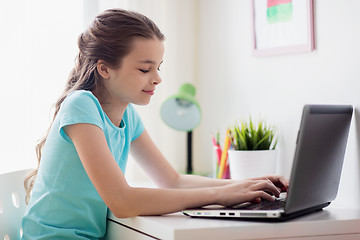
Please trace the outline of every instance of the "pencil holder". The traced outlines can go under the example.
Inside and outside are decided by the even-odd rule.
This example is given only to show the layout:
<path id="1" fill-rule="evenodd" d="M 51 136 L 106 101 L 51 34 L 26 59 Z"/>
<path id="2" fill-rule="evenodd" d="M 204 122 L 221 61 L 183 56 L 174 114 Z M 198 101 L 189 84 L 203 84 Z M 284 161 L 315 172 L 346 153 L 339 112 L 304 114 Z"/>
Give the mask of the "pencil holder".
<path id="1" fill-rule="evenodd" d="M 213 177 L 216 178 L 217 178 L 219 171 L 220 170 L 222 150 L 220 146 L 214 146 L 213 153 Z M 230 179 L 229 161 L 226 161 L 225 167 L 223 171 L 222 179 Z"/>
<path id="2" fill-rule="evenodd" d="M 244 179 L 276 174 L 277 154 L 277 150 L 266 150 L 252 151 L 228 150 L 231 179 Z"/>

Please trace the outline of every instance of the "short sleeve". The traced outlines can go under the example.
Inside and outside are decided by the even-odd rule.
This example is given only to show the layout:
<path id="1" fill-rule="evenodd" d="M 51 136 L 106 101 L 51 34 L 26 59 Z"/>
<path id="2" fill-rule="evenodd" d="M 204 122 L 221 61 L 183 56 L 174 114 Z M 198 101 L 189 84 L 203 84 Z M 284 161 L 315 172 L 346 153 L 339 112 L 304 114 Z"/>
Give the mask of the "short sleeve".
<path id="1" fill-rule="evenodd" d="M 81 123 L 87 123 L 92 124 L 97 126 L 103 130 L 104 128 L 104 124 L 103 117 L 101 113 L 101 107 L 99 103 L 95 97 L 91 93 L 87 91 L 77 91 L 68 95 L 63 102 L 61 106 L 60 110 L 58 114 L 59 120 L 59 131 L 62 138 L 66 141 L 71 142 L 71 140 L 64 131 L 64 127 L 69 125 Z"/>

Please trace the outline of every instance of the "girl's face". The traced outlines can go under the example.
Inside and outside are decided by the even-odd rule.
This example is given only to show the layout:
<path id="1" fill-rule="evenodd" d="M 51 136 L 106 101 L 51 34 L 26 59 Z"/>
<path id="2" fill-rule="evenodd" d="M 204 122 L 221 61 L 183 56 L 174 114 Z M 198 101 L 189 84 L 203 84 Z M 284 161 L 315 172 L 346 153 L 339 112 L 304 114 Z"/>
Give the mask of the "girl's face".
<path id="1" fill-rule="evenodd" d="M 129 103 L 133 103 L 139 105 L 145 105 L 150 102 L 150 98 L 154 95 L 156 86 L 162 81 L 159 75 L 160 67 L 163 60 L 164 50 L 164 46 L 162 41 L 155 38 L 153 39 L 143 39 L 139 38 L 134 41 L 132 51 L 125 57 L 123 59 L 119 68 L 115 69 L 108 68 L 109 78 L 104 81 L 105 87 L 110 94 L 112 102 L 116 101 L 118 103 L 127 105 Z"/>

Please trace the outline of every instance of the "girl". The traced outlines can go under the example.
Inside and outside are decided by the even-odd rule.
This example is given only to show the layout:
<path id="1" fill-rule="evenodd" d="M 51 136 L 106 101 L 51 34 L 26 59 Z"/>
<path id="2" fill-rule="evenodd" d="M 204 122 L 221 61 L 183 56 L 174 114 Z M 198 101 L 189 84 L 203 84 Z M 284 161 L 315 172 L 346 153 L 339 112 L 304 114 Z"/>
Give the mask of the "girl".
<path id="1" fill-rule="evenodd" d="M 148 104 L 157 86 L 162 81 L 158 72 L 163 61 L 164 47 L 163 43 L 164 37 L 156 25 L 146 17 L 137 13 L 113 8 L 97 16 L 88 29 L 78 39 L 79 52 L 75 66 L 70 75 L 64 92 L 57 102 L 53 121 L 46 138 L 41 141 L 37 147 L 39 167 L 25 182 L 30 200 L 22 222 L 23 230 L 23 239 L 98 239 L 104 236 L 106 229 L 106 219 L 108 208 L 116 217 L 125 218 L 140 215 L 157 215 L 175 212 L 183 209 L 213 204 L 230 206 L 247 201 L 273 200 L 273 195 L 278 196 L 281 192 L 280 188 L 289 186 L 287 181 L 279 175 L 241 181 L 212 179 L 198 176 L 181 175 L 175 171 L 156 147 L 144 127 L 132 104 L 143 105 Z M 132 187 L 127 184 L 124 174 L 129 151 L 159 187 L 154 189 Z"/>

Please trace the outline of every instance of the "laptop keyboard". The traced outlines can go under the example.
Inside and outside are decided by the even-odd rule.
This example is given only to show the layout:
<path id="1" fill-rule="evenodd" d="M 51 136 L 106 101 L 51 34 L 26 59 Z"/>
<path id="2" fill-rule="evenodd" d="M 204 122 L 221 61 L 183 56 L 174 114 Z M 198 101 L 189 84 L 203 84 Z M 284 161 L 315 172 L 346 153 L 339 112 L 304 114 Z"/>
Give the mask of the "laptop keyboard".
<path id="1" fill-rule="evenodd" d="M 244 206 L 243 206 L 239 209 L 252 210 L 274 210 L 284 208 L 285 204 L 285 199 L 276 199 L 275 201 L 271 201 L 263 200 L 259 203 L 255 203 Z"/>

